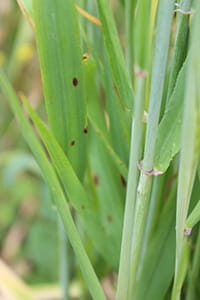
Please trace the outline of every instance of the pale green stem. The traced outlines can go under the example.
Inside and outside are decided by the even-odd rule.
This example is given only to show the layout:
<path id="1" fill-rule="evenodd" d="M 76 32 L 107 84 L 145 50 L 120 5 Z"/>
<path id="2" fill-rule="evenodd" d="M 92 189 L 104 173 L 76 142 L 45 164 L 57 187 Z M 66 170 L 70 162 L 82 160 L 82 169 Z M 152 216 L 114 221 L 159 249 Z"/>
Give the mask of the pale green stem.
<path id="1" fill-rule="evenodd" d="M 143 127 L 142 121 L 144 109 L 144 92 L 145 82 L 144 78 L 137 78 L 137 86 L 135 102 L 135 116 L 133 120 L 132 131 L 131 143 L 130 156 L 129 169 L 127 186 L 126 203 L 125 209 L 123 230 L 122 239 L 120 261 L 116 299 L 119 300 L 124 299 L 128 299 L 127 296 L 128 291 L 130 267 L 131 247 L 131 242 L 133 226 L 135 209 L 135 202 L 136 192 L 138 177 L 138 168 L 137 164 L 141 156 L 141 146 L 143 131 L 144 125 Z"/>
<path id="2" fill-rule="evenodd" d="M 147 211 L 149 204 L 149 199 L 151 191 L 152 182 L 152 178 L 147 172 L 152 171 L 153 167 L 155 147 L 156 140 L 162 99 L 163 88 L 165 76 L 169 45 L 172 19 L 174 6 L 174 1 L 169 1 L 161 0 L 159 4 L 157 24 L 157 29 L 155 43 L 155 53 L 152 72 L 150 96 L 150 105 L 147 130 L 143 164 L 137 192 L 136 208 L 133 231 L 132 241 L 131 266 L 129 293 L 128 299 L 135 299 L 134 293 L 135 283 L 137 277 L 138 267 L 140 260 L 144 231 L 146 222 Z"/>

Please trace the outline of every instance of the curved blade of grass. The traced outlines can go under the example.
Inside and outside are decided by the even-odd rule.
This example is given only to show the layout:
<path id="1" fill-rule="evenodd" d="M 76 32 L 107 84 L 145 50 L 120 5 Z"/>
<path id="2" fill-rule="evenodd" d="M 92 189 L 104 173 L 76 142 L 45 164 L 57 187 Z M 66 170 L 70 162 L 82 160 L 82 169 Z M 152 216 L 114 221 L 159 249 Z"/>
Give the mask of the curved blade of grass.
<path id="1" fill-rule="evenodd" d="M 45 152 L 42 147 L 37 138 L 32 128 L 28 122 L 21 108 L 18 100 L 14 92 L 3 73 L 1 71 L 0 76 L 0 85 L 8 99 L 13 112 L 15 115 L 20 125 L 21 130 L 34 155 L 36 160 L 49 187 L 52 193 L 54 201 L 62 220 L 70 241 L 74 250 L 88 288 L 93 298 L 101 300 L 105 299 L 105 297 L 99 282 L 94 271 L 90 261 L 85 251 L 80 238 L 77 230 L 75 226 L 71 215 L 70 210 L 63 192 L 56 174 L 50 163 L 47 158 Z"/>
<path id="2" fill-rule="evenodd" d="M 84 172 L 86 160 L 86 138 L 84 133 L 84 129 L 86 125 L 86 106 L 83 89 L 83 79 L 81 63 L 81 52 L 79 32 L 79 27 L 74 0 L 60 0 L 59 2 L 52 0 L 33 0 L 33 7 L 36 37 L 39 57 L 40 61 L 44 92 L 49 123 L 52 130 L 57 140 L 68 157 L 79 177 L 82 178 Z"/>
<path id="3" fill-rule="evenodd" d="M 112 264 L 113 260 L 114 262 L 115 254 L 114 256 L 115 250 L 111 241 L 112 239 L 111 235 L 105 231 L 106 226 L 102 225 L 101 215 L 99 207 L 99 204 L 94 201 L 94 199 L 89 199 L 85 191 L 63 151 L 57 142 L 55 138 L 40 119 L 36 113 L 24 98 L 24 102 L 35 125 L 51 157 L 54 166 L 58 174 L 68 198 L 71 204 L 72 204 L 79 214 L 86 230 L 93 243 L 94 246 L 101 255 Z M 106 203 L 106 207 L 108 208 L 109 199 Z M 112 212 L 108 211 L 110 212 L 106 215 L 112 215 Z M 115 259 L 115 265 L 117 264 L 117 260 Z M 114 219 L 118 221 L 118 217 Z M 113 226 L 115 225 L 114 221 L 112 226 Z M 111 201 L 113 199 L 110 197 Z M 102 199 L 105 200 L 105 197 Z"/>
<path id="4" fill-rule="evenodd" d="M 23 101 L 28 111 L 33 122 L 41 136 L 42 140 L 47 148 L 48 151 L 52 159 L 53 164 L 55 167 L 62 181 L 68 198 L 71 202 L 75 209 L 79 212 L 85 210 L 92 211 L 95 207 L 94 202 L 92 205 L 85 192 L 84 188 L 80 182 L 69 161 L 53 135 L 47 128 L 36 113 L 31 107 L 27 100 L 23 97 Z"/>
<path id="5" fill-rule="evenodd" d="M 133 106 L 133 92 L 130 79 L 128 75 L 126 70 L 125 63 L 116 27 L 110 6 L 109 0 L 97 0 L 98 7 L 100 19 L 102 23 L 102 27 L 105 43 L 110 61 L 113 76 L 120 98 L 122 102 L 127 108 L 131 109 Z"/>

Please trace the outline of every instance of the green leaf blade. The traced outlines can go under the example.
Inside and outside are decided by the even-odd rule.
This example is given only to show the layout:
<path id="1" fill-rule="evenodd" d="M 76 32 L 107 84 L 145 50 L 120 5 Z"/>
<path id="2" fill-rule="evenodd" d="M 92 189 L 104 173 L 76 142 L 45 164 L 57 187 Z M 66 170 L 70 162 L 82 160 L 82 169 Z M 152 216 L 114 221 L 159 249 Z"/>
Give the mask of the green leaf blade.
<path id="1" fill-rule="evenodd" d="M 36 36 L 41 68 L 47 112 L 50 126 L 56 138 L 63 149 L 68 156 L 79 177 L 82 179 L 86 161 L 86 144 L 84 130 L 86 123 L 86 108 L 83 90 L 83 80 L 81 64 L 82 53 L 81 52 L 77 14 L 74 1 L 59 1 L 59 6 L 54 0 L 47 1 L 33 0 L 34 19 L 36 27 Z"/>

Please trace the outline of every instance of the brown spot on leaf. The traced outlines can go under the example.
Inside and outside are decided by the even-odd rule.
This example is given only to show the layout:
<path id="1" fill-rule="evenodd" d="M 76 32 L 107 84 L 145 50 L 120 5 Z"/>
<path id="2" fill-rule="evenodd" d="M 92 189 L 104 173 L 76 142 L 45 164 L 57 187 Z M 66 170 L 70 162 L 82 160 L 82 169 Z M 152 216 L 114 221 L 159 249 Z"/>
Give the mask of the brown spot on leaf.
<path id="1" fill-rule="evenodd" d="M 93 178 L 94 183 L 97 187 L 99 184 L 99 177 L 95 174 L 94 173 Z"/>
<path id="2" fill-rule="evenodd" d="M 75 141 L 73 141 L 75 140 L 71 141 L 70 145 L 73 146 L 75 145 Z"/>
<path id="3" fill-rule="evenodd" d="M 86 135 L 88 132 L 88 127 L 85 127 L 83 131 Z"/>
<path id="4" fill-rule="evenodd" d="M 75 77 L 74 77 L 72 81 L 73 85 L 76 87 L 79 83 L 78 79 Z"/>
<path id="5" fill-rule="evenodd" d="M 120 176 L 121 182 L 124 188 L 126 188 L 127 184 L 127 183 L 124 177 L 122 177 L 124 176 L 120 174 Z"/>
<path id="6" fill-rule="evenodd" d="M 81 205 L 81 209 L 84 210 L 85 208 L 85 206 L 83 205 Z"/>
<path id="7" fill-rule="evenodd" d="M 88 58 L 88 56 L 84 54 L 82 57 L 82 60 L 87 60 Z"/>
<path id="8" fill-rule="evenodd" d="M 113 219 L 111 215 L 108 215 L 107 218 L 108 222 L 111 223 L 112 223 Z"/>

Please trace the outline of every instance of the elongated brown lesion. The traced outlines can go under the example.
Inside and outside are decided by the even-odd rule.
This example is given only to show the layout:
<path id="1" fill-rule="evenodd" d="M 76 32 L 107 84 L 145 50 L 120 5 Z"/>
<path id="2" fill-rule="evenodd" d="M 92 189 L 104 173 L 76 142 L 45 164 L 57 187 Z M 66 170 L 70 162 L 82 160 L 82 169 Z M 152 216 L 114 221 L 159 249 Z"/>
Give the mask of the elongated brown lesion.
<path id="1" fill-rule="evenodd" d="M 72 82 L 75 87 L 78 86 L 79 82 L 77 77 L 74 77 L 72 80 Z"/>

